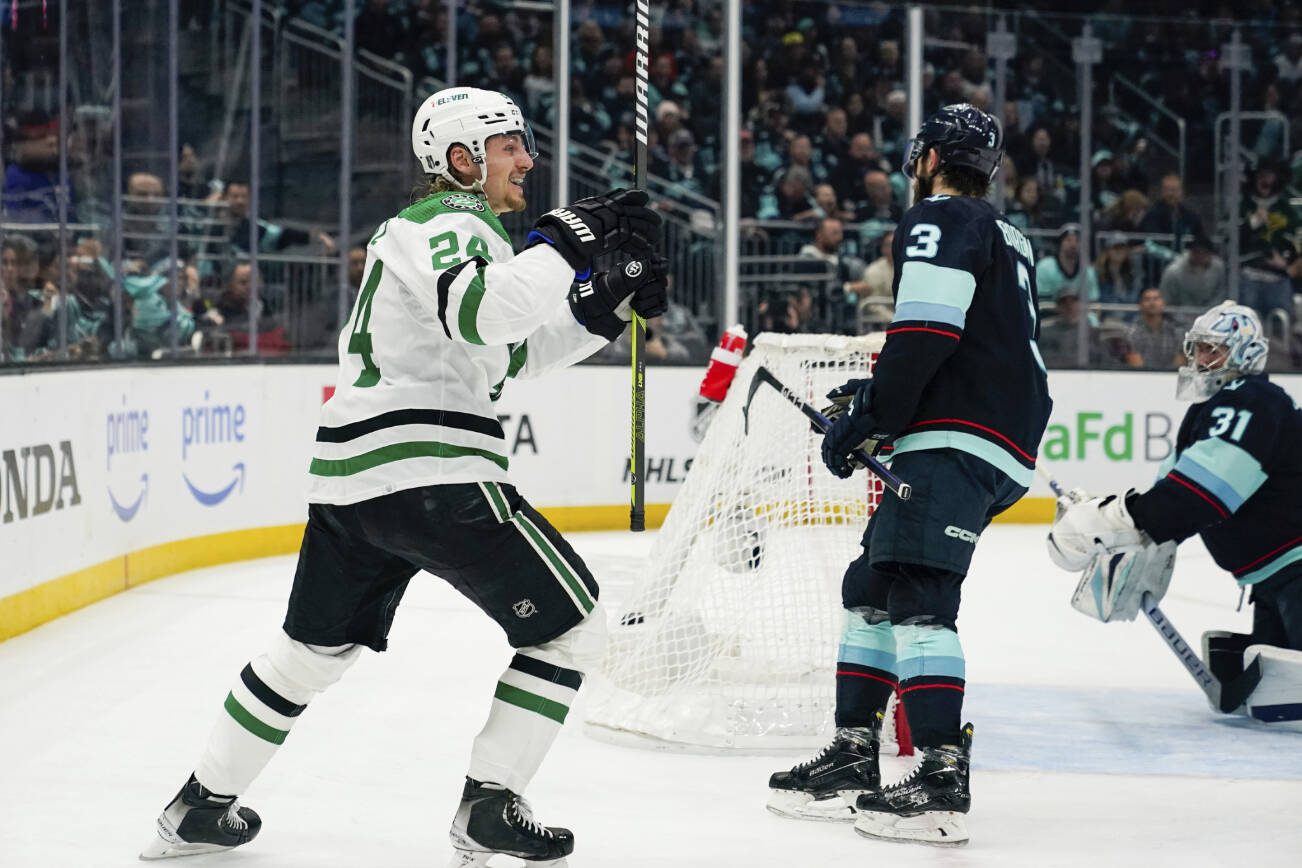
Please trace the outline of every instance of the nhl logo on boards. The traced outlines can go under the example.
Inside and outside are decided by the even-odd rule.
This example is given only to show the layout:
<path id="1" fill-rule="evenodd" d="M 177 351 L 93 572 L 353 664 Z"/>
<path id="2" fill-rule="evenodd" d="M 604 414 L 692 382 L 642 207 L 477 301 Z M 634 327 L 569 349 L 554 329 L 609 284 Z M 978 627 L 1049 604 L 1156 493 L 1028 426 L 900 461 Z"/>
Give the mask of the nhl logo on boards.
<path id="1" fill-rule="evenodd" d="M 516 616 L 522 619 L 527 619 L 536 613 L 537 609 L 530 599 L 526 598 L 514 604 L 512 608 Z"/>
<path id="2" fill-rule="evenodd" d="M 485 206 L 481 200 L 475 195 L 466 193 L 454 193 L 441 198 L 441 203 L 446 207 L 462 210 L 475 211 L 484 211 Z"/>
<path id="3" fill-rule="evenodd" d="M 633 260 L 626 264 L 624 271 L 627 277 L 632 278 L 636 278 L 642 273 L 643 267 L 642 263 L 638 260 Z"/>

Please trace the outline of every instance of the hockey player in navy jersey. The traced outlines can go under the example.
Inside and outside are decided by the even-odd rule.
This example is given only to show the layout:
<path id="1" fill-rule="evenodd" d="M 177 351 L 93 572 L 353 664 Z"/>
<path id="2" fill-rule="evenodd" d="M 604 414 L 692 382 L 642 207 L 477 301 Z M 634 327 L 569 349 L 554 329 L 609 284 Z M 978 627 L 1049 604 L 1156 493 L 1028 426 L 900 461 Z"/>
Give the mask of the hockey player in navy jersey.
<path id="1" fill-rule="evenodd" d="M 1182 420 L 1175 447 L 1151 489 L 1080 500 L 1064 510 L 1049 533 L 1049 554 L 1060 567 L 1084 570 L 1099 552 L 1122 553 L 1200 535 L 1215 562 L 1253 595 L 1253 625 L 1250 635 L 1213 630 L 1203 636 L 1203 655 L 1213 675 L 1227 688 L 1256 660 L 1258 679 L 1242 708 L 1262 721 L 1302 720 L 1302 414 L 1293 398 L 1264 374 L 1269 345 L 1255 311 L 1227 300 L 1199 317 L 1187 333 L 1183 350 L 1189 361 L 1179 372 L 1177 397 L 1195 402 Z M 1159 600 L 1170 573 L 1137 576 Z"/>
<path id="2" fill-rule="evenodd" d="M 1038 328 L 1033 251 L 1026 238 L 984 199 L 1003 155 L 1002 132 L 994 118 L 967 104 L 946 106 L 927 121 L 909 147 L 904 170 L 913 180 L 915 202 L 897 228 L 893 245 L 895 312 L 872 379 L 852 380 L 830 393 L 835 420 L 823 440 L 823 459 L 832 474 L 847 478 L 855 468 L 851 454 L 857 447 L 893 446 L 892 469 L 914 487 L 910 501 L 887 496 L 869 521 L 861 555 L 846 569 L 842 590 L 845 621 L 838 659 L 835 740 L 813 760 L 771 777 L 769 809 L 789 817 L 853 821 L 858 832 L 869 837 L 939 844 L 965 844 L 971 726 L 960 724 L 966 668 L 957 630 L 960 590 L 975 547 L 990 520 L 1026 494 L 1051 407 L 1045 369 L 1036 347 Z M 892 692 L 899 688 L 920 762 L 904 780 L 882 788 L 878 764 L 880 720 Z"/>
<path id="3" fill-rule="evenodd" d="M 413 151 L 431 181 L 425 196 L 385 222 L 369 241 L 364 283 L 339 340 L 338 380 L 333 397 L 323 406 L 308 475 L 308 519 L 283 629 L 234 682 L 194 772 L 157 820 L 157 833 L 141 858 L 158 859 L 231 849 L 255 838 L 261 819 L 237 800 L 268 763 L 312 699 L 341 678 L 365 648 L 384 652 L 396 610 L 411 578 L 423 569 L 449 582 L 498 625 L 515 653 L 492 694 L 486 723 L 475 740 L 451 835 L 457 868 L 486 865 L 498 853 L 539 865 L 563 865 L 575 844 L 570 830 L 539 824 L 522 794 L 552 746 L 586 673 L 604 653 L 605 619 L 596 582 L 578 554 L 510 483 L 509 451 L 493 405 L 510 379 L 534 376 L 578 362 L 621 335 L 633 315 L 658 316 L 668 303 L 664 261 L 655 255 L 661 221 L 642 192 L 624 190 L 576 201 L 540 216 L 522 252 L 515 252 L 498 215 L 525 208 L 524 179 L 534 164 L 533 136 L 518 107 L 505 94 L 458 86 L 434 93 L 419 108 L 412 126 Z M 635 258 L 593 275 L 593 260 L 616 252 Z"/>

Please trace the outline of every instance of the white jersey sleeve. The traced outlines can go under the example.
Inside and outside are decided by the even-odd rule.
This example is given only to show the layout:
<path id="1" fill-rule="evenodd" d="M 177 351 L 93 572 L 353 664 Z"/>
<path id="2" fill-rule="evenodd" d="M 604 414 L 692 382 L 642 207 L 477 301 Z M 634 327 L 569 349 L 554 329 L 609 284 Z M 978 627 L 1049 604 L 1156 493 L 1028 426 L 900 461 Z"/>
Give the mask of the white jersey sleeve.
<path id="1" fill-rule="evenodd" d="M 522 378 L 536 377 L 546 372 L 574 364 L 590 356 L 608 343 L 605 338 L 591 333 L 575 319 L 567 303 L 555 310 L 551 318 L 531 334 L 526 342 L 528 349 L 524 365 L 515 376 Z"/>
<path id="2" fill-rule="evenodd" d="M 347 504 L 422 485 L 508 481 L 511 453 L 494 406 L 508 379 L 570 364 L 591 353 L 602 344 L 573 319 L 566 297 L 575 273 L 550 246 L 540 246 L 515 256 L 506 232 L 481 195 L 451 192 L 427 197 L 386 222 L 371 239 L 362 287 L 338 341 L 339 365 L 334 393 L 323 406 L 309 470 L 308 500 L 314 503 Z"/>
<path id="3" fill-rule="evenodd" d="M 512 258 L 509 241 L 497 235 L 486 221 L 472 212 L 443 212 L 422 223 L 400 216 L 389 220 L 372 242 L 373 253 L 403 286 L 451 341 L 476 345 L 500 346 L 526 339 L 551 318 L 574 280 L 574 271 L 550 245 L 538 245 Z"/>

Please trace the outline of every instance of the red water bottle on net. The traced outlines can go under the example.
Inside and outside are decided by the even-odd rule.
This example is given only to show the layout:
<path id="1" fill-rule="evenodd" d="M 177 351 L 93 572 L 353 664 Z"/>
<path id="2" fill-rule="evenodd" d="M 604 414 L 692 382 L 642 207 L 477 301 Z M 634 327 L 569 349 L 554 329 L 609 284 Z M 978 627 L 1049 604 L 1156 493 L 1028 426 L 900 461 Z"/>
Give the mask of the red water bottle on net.
<path id="1" fill-rule="evenodd" d="M 711 353 L 709 365 L 700 386 L 699 393 L 701 397 L 716 403 L 722 402 L 736 374 L 743 357 L 748 336 L 742 324 L 735 324 L 727 329 L 722 336 L 718 346 Z"/>

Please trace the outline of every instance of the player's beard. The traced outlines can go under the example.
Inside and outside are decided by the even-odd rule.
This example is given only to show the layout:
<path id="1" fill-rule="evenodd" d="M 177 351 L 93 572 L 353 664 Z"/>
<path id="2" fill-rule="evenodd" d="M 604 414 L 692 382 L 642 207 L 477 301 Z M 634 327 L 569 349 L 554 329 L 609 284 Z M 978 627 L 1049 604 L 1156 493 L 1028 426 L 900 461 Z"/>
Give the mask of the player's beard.
<path id="1" fill-rule="evenodd" d="M 928 176 L 923 176 L 919 170 L 915 168 L 913 183 L 913 204 L 917 204 L 932 195 L 932 191 L 934 187 L 934 175 Z"/>
<path id="2" fill-rule="evenodd" d="M 526 204 L 526 198 L 522 187 L 518 187 L 508 183 L 507 200 L 508 207 L 514 212 L 524 211 Z"/>

